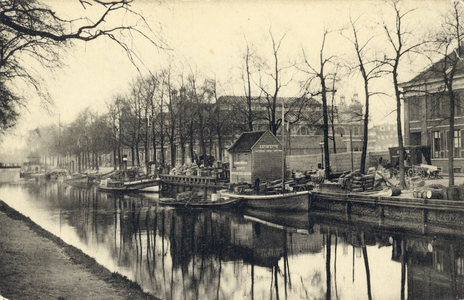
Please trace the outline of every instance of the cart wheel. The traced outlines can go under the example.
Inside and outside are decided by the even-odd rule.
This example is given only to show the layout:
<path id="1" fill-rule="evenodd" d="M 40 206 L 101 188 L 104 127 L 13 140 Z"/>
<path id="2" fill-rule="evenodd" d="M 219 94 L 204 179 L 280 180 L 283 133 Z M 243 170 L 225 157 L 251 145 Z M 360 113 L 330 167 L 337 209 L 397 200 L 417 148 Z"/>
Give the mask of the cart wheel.
<path id="1" fill-rule="evenodd" d="M 414 178 L 414 171 L 411 167 L 407 172 L 407 176 L 412 178 L 413 176 Z"/>
<path id="2" fill-rule="evenodd" d="M 436 173 L 434 172 L 429 172 L 428 178 L 431 179 L 436 179 L 437 177 L 436 178 Z"/>
<path id="3" fill-rule="evenodd" d="M 419 176 L 423 178 L 427 177 L 426 176 L 426 174 L 425 170 L 421 169 L 419 171 L 418 169 Z"/>

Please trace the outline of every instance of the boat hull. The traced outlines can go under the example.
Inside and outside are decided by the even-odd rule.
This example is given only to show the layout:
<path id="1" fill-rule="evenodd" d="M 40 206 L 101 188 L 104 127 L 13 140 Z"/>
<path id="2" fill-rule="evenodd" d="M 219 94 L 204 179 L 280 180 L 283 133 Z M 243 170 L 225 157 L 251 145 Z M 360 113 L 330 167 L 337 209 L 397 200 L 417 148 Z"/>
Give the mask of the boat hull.
<path id="1" fill-rule="evenodd" d="M 310 191 L 301 191 L 299 192 L 293 192 L 284 194 L 268 195 L 242 195 L 236 194 L 229 192 L 221 192 L 221 197 L 228 198 L 242 198 L 246 206 L 251 208 L 268 210 L 277 211 L 309 211 Z"/>
<path id="2" fill-rule="evenodd" d="M 130 181 L 109 181 L 105 179 L 101 181 L 99 186 L 99 190 L 103 191 L 126 192 L 132 191 L 149 192 L 153 192 L 155 193 L 160 191 L 160 179 L 142 179 Z"/>

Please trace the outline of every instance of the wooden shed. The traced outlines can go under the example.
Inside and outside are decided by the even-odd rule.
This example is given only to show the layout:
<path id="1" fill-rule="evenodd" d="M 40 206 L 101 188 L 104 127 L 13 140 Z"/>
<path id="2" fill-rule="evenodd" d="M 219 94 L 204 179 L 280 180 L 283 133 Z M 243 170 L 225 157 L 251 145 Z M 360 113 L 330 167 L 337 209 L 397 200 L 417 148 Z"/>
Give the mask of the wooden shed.
<path id="1" fill-rule="evenodd" d="M 281 178 L 282 174 L 282 145 L 278 139 L 269 131 L 254 131 L 252 132 L 244 132 L 228 150 L 229 154 L 230 168 L 230 183 L 238 183 L 244 182 L 252 184 L 259 178 L 261 182 L 273 180 Z"/>

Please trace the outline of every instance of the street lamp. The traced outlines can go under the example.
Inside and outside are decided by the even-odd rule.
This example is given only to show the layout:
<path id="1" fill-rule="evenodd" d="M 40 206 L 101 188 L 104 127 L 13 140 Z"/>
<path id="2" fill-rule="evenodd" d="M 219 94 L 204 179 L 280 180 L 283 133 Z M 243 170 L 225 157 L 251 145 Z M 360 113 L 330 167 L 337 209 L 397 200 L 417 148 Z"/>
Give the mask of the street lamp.
<path id="1" fill-rule="evenodd" d="M 322 142 L 319 143 L 321 150 L 321 169 L 324 169 L 324 143 Z"/>

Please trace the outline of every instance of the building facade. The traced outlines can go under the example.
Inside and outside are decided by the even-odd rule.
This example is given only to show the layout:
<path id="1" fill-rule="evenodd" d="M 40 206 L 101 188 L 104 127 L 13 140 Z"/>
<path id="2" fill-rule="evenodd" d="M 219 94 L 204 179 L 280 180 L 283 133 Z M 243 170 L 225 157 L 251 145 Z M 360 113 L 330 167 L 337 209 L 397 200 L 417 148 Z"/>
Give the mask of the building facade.
<path id="1" fill-rule="evenodd" d="M 369 151 L 379 152 L 380 151 L 388 151 L 389 148 L 394 147 L 398 147 L 398 139 L 397 128 L 396 124 L 391 124 L 386 123 L 382 124 L 376 125 L 369 129 L 369 143 L 368 147 Z"/>
<path id="2" fill-rule="evenodd" d="M 438 62 L 411 80 L 402 84 L 401 85 L 404 95 L 404 146 L 421 145 L 430 146 L 432 155 L 432 164 L 441 168 L 445 173 L 449 172 L 448 167 L 448 152 L 450 148 L 450 138 L 454 138 L 454 172 L 459 173 L 464 171 L 464 140 L 461 138 L 464 134 L 464 111 L 463 107 L 464 91 L 464 70 L 462 62 L 458 67 L 454 80 L 453 88 L 456 96 L 454 108 L 455 114 L 454 120 L 455 126 L 454 131 L 450 136 L 450 99 L 445 88 L 443 70 L 444 60 Z"/>

